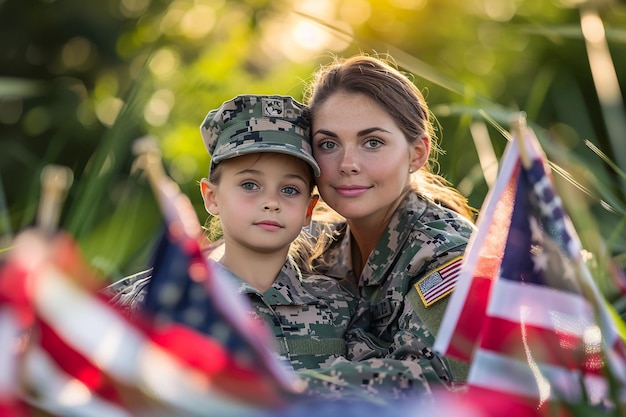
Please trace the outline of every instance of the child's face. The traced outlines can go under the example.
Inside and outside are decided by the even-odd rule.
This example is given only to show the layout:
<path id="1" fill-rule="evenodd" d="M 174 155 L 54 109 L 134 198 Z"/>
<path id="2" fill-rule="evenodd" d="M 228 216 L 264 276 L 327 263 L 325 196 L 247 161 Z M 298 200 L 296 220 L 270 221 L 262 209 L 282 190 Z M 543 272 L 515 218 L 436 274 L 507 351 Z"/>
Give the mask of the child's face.
<path id="1" fill-rule="evenodd" d="M 307 163 L 293 156 L 276 153 L 257 153 L 237 157 L 220 162 L 221 170 L 219 184 L 204 182 L 202 189 L 206 208 L 212 213 L 220 216 L 225 241 L 245 247 L 252 250 L 263 252 L 285 250 L 310 220 L 310 216 L 307 212 L 311 202 L 310 187 L 312 179 L 311 171 Z"/>

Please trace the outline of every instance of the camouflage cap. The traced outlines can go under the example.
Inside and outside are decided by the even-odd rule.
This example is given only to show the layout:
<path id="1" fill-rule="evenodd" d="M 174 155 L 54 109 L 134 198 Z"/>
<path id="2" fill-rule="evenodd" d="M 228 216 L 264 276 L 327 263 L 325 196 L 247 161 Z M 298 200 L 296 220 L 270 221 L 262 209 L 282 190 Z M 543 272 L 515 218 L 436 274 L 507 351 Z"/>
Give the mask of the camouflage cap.
<path id="1" fill-rule="evenodd" d="M 240 95 L 230 100 L 225 102 L 217 109 L 210 111 L 201 125 L 200 129 L 205 146 L 211 157 L 211 169 L 221 161 L 238 156 L 251 153 L 266 152 L 282 153 L 295 156 L 302 159 L 312 166 L 315 176 L 320 176 L 320 169 L 312 155 L 310 132 L 310 117 L 306 107 L 291 97 L 276 95 Z"/>

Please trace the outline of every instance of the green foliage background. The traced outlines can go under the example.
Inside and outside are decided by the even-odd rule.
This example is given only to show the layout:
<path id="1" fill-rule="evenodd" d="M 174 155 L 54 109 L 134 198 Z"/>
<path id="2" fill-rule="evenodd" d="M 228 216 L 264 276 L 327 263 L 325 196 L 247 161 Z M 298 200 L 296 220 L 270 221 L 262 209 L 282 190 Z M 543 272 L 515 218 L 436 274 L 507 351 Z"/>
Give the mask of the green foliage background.
<path id="1" fill-rule="evenodd" d="M 0 226 L 4 249 L 18 231 L 36 223 L 42 168 L 50 163 L 71 167 L 75 179 L 63 209 L 60 225 L 75 235 L 89 261 L 112 280 L 144 268 L 162 219 L 145 179 L 133 169 L 132 143 L 148 133 L 159 140 L 168 172 L 191 198 L 201 221 L 205 219 L 197 181 L 206 174 L 209 162 L 197 128 L 208 110 L 241 93 L 277 93 L 302 98 L 303 88 L 316 67 L 331 60 L 334 55 L 349 56 L 358 53 L 389 53 L 423 90 L 439 123 L 438 137 L 446 153 L 438 159 L 441 173 L 460 188 L 474 207 L 480 207 L 488 189 L 488 179 L 495 166 L 485 158 L 491 151 L 498 159 L 505 146 L 510 116 L 524 110 L 554 165 L 559 191 L 592 258 L 607 298 L 618 299 L 618 291 L 608 281 L 606 262 L 611 257 L 623 266 L 626 249 L 626 152 L 626 115 L 623 98 L 626 87 L 626 6 L 621 1 L 537 0 L 174 0 L 102 0 L 94 3 L 75 0 L 0 0 Z M 594 57 L 589 39 L 599 39 L 594 45 L 607 44 L 610 60 L 599 63 L 604 75 L 593 77 L 590 64 L 608 56 Z M 598 93 L 597 82 L 610 82 L 612 73 L 618 74 L 608 98 Z M 583 35 L 583 15 L 596 30 Z M 604 25 L 605 39 L 597 29 L 597 21 Z M 481 136 L 487 151 L 475 145 Z"/>

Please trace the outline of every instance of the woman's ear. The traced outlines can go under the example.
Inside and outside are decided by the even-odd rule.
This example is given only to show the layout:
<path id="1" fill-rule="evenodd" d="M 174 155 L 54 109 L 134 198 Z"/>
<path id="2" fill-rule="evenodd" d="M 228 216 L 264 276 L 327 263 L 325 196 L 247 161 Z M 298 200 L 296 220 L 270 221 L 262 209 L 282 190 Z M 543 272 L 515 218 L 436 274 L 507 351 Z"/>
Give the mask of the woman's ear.
<path id="1" fill-rule="evenodd" d="M 305 221 L 303 226 L 307 226 L 310 224 L 312 217 L 313 211 L 319 200 L 319 196 L 317 195 L 313 195 L 310 199 L 307 209 Z"/>
<path id="2" fill-rule="evenodd" d="M 207 178 L 203 178 L 200 183 L 201 188 L 201 192 L 204 203 L 205 208 L 209 214 L 214 216 L 219 215 L 219 207 L 217 203 L 216 192 L 215 185 L 209 182 Z"/>
<path id="3" fill-rule="evenodd" d="M 410 172 L 416 172 L 428 163 L 430 153 L 431 145 L 431 138 L 426 134 L 422 134 L 411 146 L 411 155 L 409 163 Z"/>

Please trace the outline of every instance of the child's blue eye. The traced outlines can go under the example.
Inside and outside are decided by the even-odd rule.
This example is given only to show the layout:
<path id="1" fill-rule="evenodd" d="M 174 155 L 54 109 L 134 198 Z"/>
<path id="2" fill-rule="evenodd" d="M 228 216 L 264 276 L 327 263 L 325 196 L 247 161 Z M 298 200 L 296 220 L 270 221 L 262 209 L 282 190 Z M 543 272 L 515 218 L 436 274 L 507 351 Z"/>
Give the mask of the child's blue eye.
<path id="1" fill-rule="evenodd" d="M 300 194 L 300 192 L 298 188 L 293 186 L 287 186 L 282 189 L 282 192 L 289 195 L 296 195 Z"/>
<path id="2" fill-rule="evenodd" d="M 258 189 L 258 187 L 255 183 L 251 182 L 245 182 L 241 184 L 241 187 L 246 190 L 253 190 Z"/>

